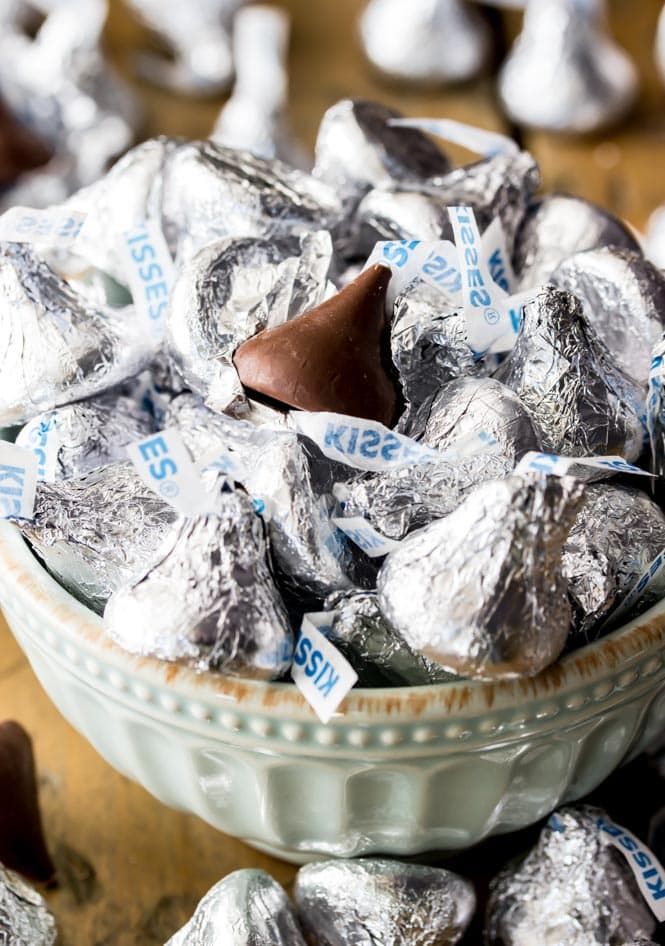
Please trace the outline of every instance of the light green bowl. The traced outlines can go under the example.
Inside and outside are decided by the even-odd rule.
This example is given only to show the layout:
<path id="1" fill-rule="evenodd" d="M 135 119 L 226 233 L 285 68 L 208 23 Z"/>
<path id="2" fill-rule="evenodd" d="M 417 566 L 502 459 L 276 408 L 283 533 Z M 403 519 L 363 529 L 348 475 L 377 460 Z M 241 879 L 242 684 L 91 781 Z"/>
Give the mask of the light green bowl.
<path id="1" fill-rule="evenodd" d="M 13 526 L 0 522 L 0 604 L 17 639 L 54 704 L 114 768 L 138 782 L 167 805 L 196 814 L 219 829 L 278 856 L 300 863 L 317 855 L 350 856 L 379 852 L 396 855 L 465 848 L 489 835 L 514 830 L 540 819 L 562 802 L 577 799 L 596 787 L 611 771 L 662 733 L 665 723 L 665 602 L 601 641 L 563 659 L 536 678 L 495 685 L 477 682 L 384 690 L 354 690 L 328 726 L 321 726 L 294 686 L 197 675 L 187 669 L 126 654 L 105 639 L 101 620 L 71 597 L 44 571 Z"/>

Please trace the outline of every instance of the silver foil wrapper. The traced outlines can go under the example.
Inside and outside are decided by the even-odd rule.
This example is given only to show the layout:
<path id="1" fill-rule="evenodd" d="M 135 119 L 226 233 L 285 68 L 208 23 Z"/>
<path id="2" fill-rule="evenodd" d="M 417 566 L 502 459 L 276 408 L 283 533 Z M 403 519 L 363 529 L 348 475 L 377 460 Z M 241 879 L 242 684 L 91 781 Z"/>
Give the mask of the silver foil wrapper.
<path id="1" fill-rule="evenodd" d="M 508 246 L 512 247 L 515 236 L 529 203 L 540 183 L 539 169 L 532 155 L 527 152 L 497 154 L 443 175 L 431 177 L 419 184 L 406 184 L 370 191 L 360 204 L 355 216 L 355 226 L 359 251 L 367 256 L 377 241 L 387 239 L 454 239 L 447 206 L 463 205 L 473 207 L 481 233 L 496 217 L 500 218 Z"/>
<path id="2" fill-rule="evenodd" d="M 477 450 L 451 458 L 442 457 L 440 461 L 379 473 L 367 473 L 336 487 L 335 494 L 344 504 L 344 515 L 363 516 L 382 534 L 398 541 L 410 533 L 452 513 L 480 483 L 508 476 L 526 451 L 541 449 L 541 436 L 529 413 L 514 393 L 495 380 L 461 378 L 445 386 L 436 397 L 424 402 L 407 433 L 444 452 L 455 447 L 456 439 L 484 432 L 492 435 L 496 442 L 485 450 Z"/>
<path id="3" fill-rule="evenodd" d="M 640 386 L 617 366 L 613 357 L 583 317 L 582 303 L 570 293 L 546 285 L 524 309 L 523 323 L 514 348 L 496 372 L 495 377 L 515 392 L 528 408 L 542 432 L 544 447 L 549 451 L 567 456 L 620 455 L 632 462 L 641 454 L 645 432 L 644 421 L 644 394 Z"/>
<path id="4" fill-rule="evenodd" d="M 244 400 L 243 389 L 232 362 L 233 353 L 241 343 L 265 328 L 274 327 L 322 302 L 326 291 L 326 275 L 330 264 L 332 249 L 329 233 L 323 231 L 298 237 L 275 239 L 236 238 L 213 243 L 202 250 L 184 265 L 173 288 L 167 322 L 168 349 L 186 384 L 201 395 L 215 410 L 223 410 L 238 399 Z"/>
<path id="5" fill-rule="evenodd" d="M 184 4 L 179 0 L 129 0 L 130 5 L 148 27 L 156 33 L 168 50 L 169 57 L 145 52 L 138 58 L 137 67 L 144 77 L 156 83 L 183 93 L 197 95 L 215 95 L 226 90 L 231 82 L 233 74 L 233 62 L 230 36 L 234 15 L 245 0 L 199 0 Z"/>
<path id="6" fill-rule="evenodd" d="M 185 661 L 194 665 L 198 671 L 214 671 L 228 675 L 272 680 L 283 675 L 291 664 L 294 642 L 286 611 L 270 571 L 264 525 L 244 492 L 215 487 L 214 512 L 206 516 L 181 518 L 174 523 L 142 575 L 113 593 L 103 614 L 108 635 L 120 646 L 132 653 L 172 661 Z"/>
<path id="7" fill-rule="evenodd" d="M 39 453 L 48 437 L 53 436 L 55 441 L 52 477 L 53 481 L 64 480 L 84 475 L 97 469 L 127 460 L 125 446 L 147 436 L 156 429 L 153 415 L 140 403 L 133 398 L 116 391 L 87 400 L 66 405 L 36 417 L 21 430 L 16 439 L 17 445 Z"/>
<path id="8" fill-rule="evenodd" d="M 338 230 L 342 221 L 341 204 L 333 189 L 303 172 L 277 161 L 268 161 L 244 152 L 222 147 L 210 141 L 186 143 L 179 148 L 168 162 L 164 173 L 162 211 L 164 233 L 177 249 L 178 261 L 190 257 L 199 249 L 215 241 L 230 237 L 254 237 L 268 240 L 322 230 Z"/>
<path id="9" fill-rule="evenodd" d="M 165 946 L 265 946 L 306 946 L 295 913 L 282 887 L 264 871 L 257 869 L 243 869 L 231 873 L 209 891 L 201 901 L 190 922 L 171 938 Z"/>
<path id="10" fill-rule="evenodd" d="M 298 871 L 294 888 L 294 896 L 300 920 L 309 941 L 320 946 L 403 946 L 454 946 L 462 937 L 474 913 L 476 900 L 472 884 L 448 870 L 379 858 L 367 858 L 359 860 L 334 860 L 306 865 Z"/>
<path id="11" fill-rule="evenodd" d="M 516 238 L 513 262 L 520 289 L 530 289 L 547 283 L 559 264 L 572 255 L 589 250 L 609 246 L 625 249 L 640 253 L 640 247 L 628 229 L 620 220 L 601 208 L 580 198 L 555 194 L 540 198 L 529 206 Z"/>
<path id="12" fill-rule="evenodd" d="M 57 937 L 57 933 L 55 921 L 42 897 L 15 874 L 0 865 L 0 940 L 10 946 L 53 946 Z"/>
<path id="13" fill-rule="evenodd" d="M 399 182 L 417 185 L 424 179 L 445 174 L 450 170 L 450 163 L 441 150 L 424 134 L 418 130 L 390 126 L 389 120 L 402 117 L 400 113 L 381 104 L 360 99 L 342 99 L 326 111 L 320 124 L 315 149 L 315 163 L 313 175 L 333 188 L 346 205 L 355 205 L 371 188 L 386 188 Z"/>
<path id="14" fill-rule="evenodd" d="M 514 121 L 527 126 L 559 132 L 592 133 L 622 118 L 635 100 L 638 88 L 637 72 L 630 58 L 612 39 L 607 30 L 604 0 L 538 0 L 527 5 L 522 33 L 504 64 L 499 79 L 499 93 L 503 106 Z"/>
<path id="15" fill-rule="evenodd" d="M 32 247 L 24 244 L 0 243 L 0 371 L 3 381 L 0 392 L 0 427 L 21 424 L 45 410 L 103 392 L 137 374 L 147 366 L 155 351 L 156 343 L 131 306 L 120 309 L 90 305 L 36 255 Z"/>
<path id="16" fill-rule="evenodd" d="M 413 648 L 451 672 L 462 676 L 489 680 L 534 675 L 552 663 L 564 649 L 572 613 L 561 568 L 562 549 L 578 509 L 583 487 L 571 478 L 520 477 L 514 476 L 480 485 L 453 514 L 412 534 L 388 555 L 378 575 L 377 587 L 380 610 Z"/>
<path id="17" fill-rule="evenodd" d="M 307 165 L 307 157 L 303 148 L 297 146 L 292 136 L 287 120 L 288 92 L 288 79 L 287 64 L 290 24 L 286 11 L 265 5 L 253 4 L 237 12 L 233 29 L 233 47 L 236 77 L 232 95 L 221 110 L 210 137 L 224 146 L 248 151 L 266 159 L 279 159 L 299 167 Z"/>
<path id="18" fill-rule="evenodd" d="M 408 10 L 400 0 L 370 0 L 360 18 L 360 35 L 367 58 L 372 65 L 389 79 L 429 85 L 464 81 L 474 78 L 484 69 L 491 51 L 491 37 L 488 27 L 473 7 L 461 0 L 409 0 Z"/>
<path id="19" fill-rule="evenodd" d="M 63 200 L 69 193 L 96 180 L 106 169 L 110 161 L 126 150 L 133 140 L 139 114 L 131 94 L 104 59 L 100 41 L 108 7 L 105 0 L 72 0 L 56 3 L 46 0 L 13 0 L 3 4 L 0 13 L 0 93 L 17 116 L 51 145 L 55 155 L 47 165 L 20 178 L 15 187 L 2 197 L 0 207 L 18 203 L 29 206 L 43 206 Z M 43 14 L 43 21 L 35 33 L 30 32 L 36 14 Z"/>
<path id="20" fill-rule="evenodd" d="M 644 249 L 647 257 L 660 269 L 665 268 L 665 207 L 661 206 L 655 209 L 649 219 L 648 223 Z M 665 17 L 663 17 L 663 23 L 665 23 Z"/>
<path id="21" fill-rule="evenodd" d="M 166 426 L 177 426 L 193 458 L 198 461 L 224 454 L 228 475 L 243 485 L 251 496 L 265 502 L 271 546 L 280 584 L 298 596 L 321 598 L 335 590 L 349 588 L 350 582 L 345 572 L 350 563 L 345 546 L 340 543 L 338 531 L 331 524 L 325 499 L 314 495 L 307 458 L 296 434 L 287 428 L 277 430 L 213 413 L 192 395 L 184 394 L 172 402 L 166 416 Z"/>
<path id="22" fill-rule="evenodd" d="M 487 946 L 519 946 L 549 943 L 570 946 L 610 946 L 649 936 L 654 931 L 656 923 L 639 891 L 637 884 L 622 854 L 612 846 L 609 839 L 596 825 L 596 818 L 603 815 L 602 811 L 585 806 L 577 808 L 564 808 L 553 814 L 542 832 L 536 845 L 518 865 L 508 867 L 493 880 L 487 909 L 486 938 Z"/>
<path id="23" fill-rule="evenodd" d="M 639 384 L 646 385 L 650 372 L 651 351 L 665 330 L 665 275 L 640 254 L 624 249 L 602 248 L 577 254 L 562 262 L 551 276 L 550 282 L 558 287 L 569 291 L 582 300 L 585 318 L 605 344 L 616 363 Z"/>
<path id="24" fill-rule="evenodd" d="M 398 426 L 406 432 L 412 425 L 412 417 L 419 407 L 454 379 L 481 374 L 484 365 L 475 359 L 468 342 L 466 318 L 460 300 L 416 278 L 396 299 L 391 326 L 391 356 L 398 373 L 405 403 L 405 409 Z"/>
<path id="25" fill-rule="evenodd" d="M 450 674 L 411 648 L 404 639 L 385 619 L 379 609 L 375 592 L 355 591 L 341 595 L 332 595 L 325 605 L 334 611 L 328 639 L 343 653 L 358 675 L 358 687 L 416 686 L 444 682 L 453 678 Z"/>
<path id="26" fill-rule="evenodd" d="M 606 484 L 587 485 L 578 513 L 563 550 L 562 571 L 568 582 L 568 591 L 573 607 L 573 636 L 570 642 L 581 646 L 597 636 L 603 623 L 656 557 L 665 547 L 665 517 L 659 507 L 643 492 L 637 489 Z"/>
<path id="27" fill-rule="evenodd" d="M 210 244 L 233 236 L 271 240 L 340 227 L 342 218 L 341 205 L 333 190 L 310 176 L 278 161 L 270 161 L 208 141 L 181 142 L 175 139 L 160 137 L 145 142 L 125 155 L 102 180 L 72 197 L 65 206 L 69 209 L 87 212 L 88 218 L 76 245 L 77 253 L 122 283 L 125 279 L 123 260 L 119 252 L 119 243 L 124 232 L 150 220 L 161 226 L 172 254 L 179 265 Z"/>
<path id="28" fill-rule="evenodd" d="M 19 523 L 21 530 L 48 569 L 64 587 L 97 612 L 102 613 L 107 600 L 116 589 L 134 579 L 144 571 L 177 516 L 175 510 L 166 504 L 141 481 L 130 464 L 118 464 L 91 473 L 83 477 L 52 484 L 38 483 L 33 521 Z"/>

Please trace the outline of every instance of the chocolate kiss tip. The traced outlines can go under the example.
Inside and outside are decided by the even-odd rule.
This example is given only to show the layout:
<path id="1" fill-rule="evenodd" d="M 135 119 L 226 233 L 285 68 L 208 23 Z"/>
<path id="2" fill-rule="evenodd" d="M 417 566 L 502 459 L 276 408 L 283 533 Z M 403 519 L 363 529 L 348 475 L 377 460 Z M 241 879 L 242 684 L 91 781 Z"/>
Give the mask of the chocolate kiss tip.
<path id="1" fill-rule="evenodd" d="M 0 864 L 37 881 L 47 881 L 53 878 L 55 869 L 45 843 L 40 812 L 32 742 L 25 730 L 16 722 L 6 721 L 0 724 Z"/>
<path id="2" fill-rule="evenodd" d="M 329 411 L 379 421 L 390 426 L 394 419 L 397 402 L 397 393 L 387 367 L 390 363 L 389 343 L 385 313 L 386 294 L 392 271 L 381 265 L 374 265 L 366 270 L 336 295 L 318 306 L 279 326 L 262 332 L 240 345 L 233 358 L 241 381 L 247 389 L 292 407 L 310 411 Z"/>

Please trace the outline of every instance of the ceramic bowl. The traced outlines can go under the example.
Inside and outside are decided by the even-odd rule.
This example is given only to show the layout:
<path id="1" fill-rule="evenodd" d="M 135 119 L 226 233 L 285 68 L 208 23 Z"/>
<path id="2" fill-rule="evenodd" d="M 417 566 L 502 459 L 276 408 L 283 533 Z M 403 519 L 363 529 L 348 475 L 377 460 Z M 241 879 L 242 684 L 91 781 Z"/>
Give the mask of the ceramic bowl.
<path id="1" fill-rule="evenodd" d="M 400 855 L 463 849 L 489 835 L 514 830 L 540 819 L 562 802 L 577 799 L 596 787 L 611 771 L 658 736 L 665 726 L 665 603 L 597 643 L 569 655 L 534 679 L 498 684 L 467 682 L 426 687 L 353 691 L 328 726 L 321 725 L 294 686 L 197 675 L 186 668 L 128 655 L 106 640 L 101 620 L 64 591 L 43 569 L 13 526 L 0 522 L 0 602 L 13 632 L 54 704 L 114 768 L 138 782 L 167 805 L 196 814 L 220 830 L 285 859 L 301 862 L 318 855 L 349 856 L 379 852 Z"/>

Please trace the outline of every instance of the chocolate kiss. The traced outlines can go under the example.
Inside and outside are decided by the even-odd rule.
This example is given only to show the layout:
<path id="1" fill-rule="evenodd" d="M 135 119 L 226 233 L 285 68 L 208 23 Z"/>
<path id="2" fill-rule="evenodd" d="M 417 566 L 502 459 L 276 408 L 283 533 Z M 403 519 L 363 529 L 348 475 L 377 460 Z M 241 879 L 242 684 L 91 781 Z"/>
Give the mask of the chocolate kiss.
<path id="1" fill-rule="evenodd" d="M 47 849 L 43 833 L 38 797 L 34 758 L 31 738 L 17 722 L 7 721 L 0 724 L 0 863 L 36 881 L 47 881 L 53 877 L 55 870 Z"/>
<path id="2" fill-rule="evenodd" d="M 0 186 L 6 186 L 12 184 L 22 173 L 43 165 L 49 161 L 52 155 L 48 145 L 30 130 L 19 123 L 4 102 L 0 99 Z"/>
<path id="3" fill-rule="evenodd" d="M 290 406 L 311 411 L 330 411 L 375 420 L 390 425 L 394 418 L 397 400 L 396 391 L 386 366 L 389 361 L 385 313 L 386 292 L 392 271 L 383 266 L 374 264 L 340 292 L 320 305 L 277 327 L 263 331 L 240 345 L 234 356 L 235 366 L 244 387 Z"/>

